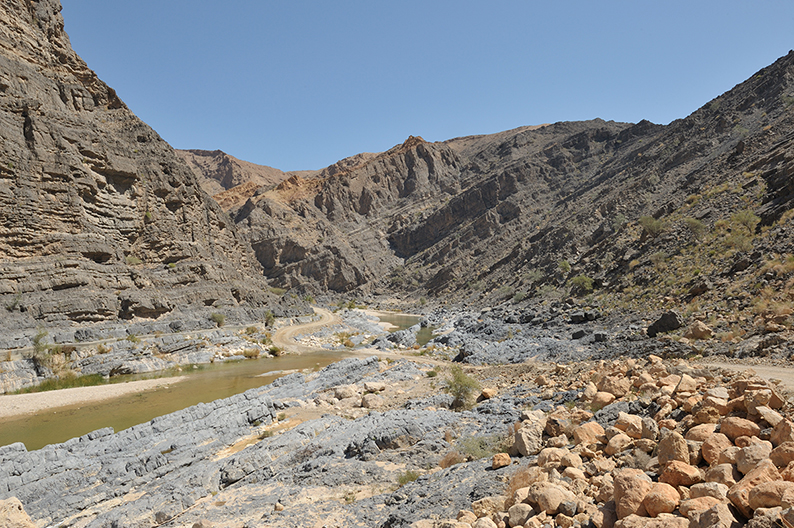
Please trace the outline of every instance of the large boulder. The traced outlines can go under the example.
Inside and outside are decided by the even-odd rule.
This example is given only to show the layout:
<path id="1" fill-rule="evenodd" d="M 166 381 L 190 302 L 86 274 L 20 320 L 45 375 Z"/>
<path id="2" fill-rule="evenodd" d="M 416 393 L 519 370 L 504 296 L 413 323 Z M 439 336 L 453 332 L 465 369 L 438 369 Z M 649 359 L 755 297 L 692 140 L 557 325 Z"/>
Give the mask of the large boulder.
<path id="1" fill-rule="evenodd" d="M 665 313 L 651 325 L 647 328 L 647 335 L 650 337 L 655 337 L 660 333 L 665 333 L 680 328 L 683 324 L 683 318 L 676 312 L 671 310 Z"/>

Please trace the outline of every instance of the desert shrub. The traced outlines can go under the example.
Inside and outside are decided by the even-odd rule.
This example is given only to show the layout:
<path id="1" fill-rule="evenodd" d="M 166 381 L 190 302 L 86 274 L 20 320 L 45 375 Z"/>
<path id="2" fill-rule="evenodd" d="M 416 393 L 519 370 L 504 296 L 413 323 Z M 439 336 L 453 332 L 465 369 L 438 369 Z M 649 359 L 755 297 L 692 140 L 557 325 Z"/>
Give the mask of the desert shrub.
<path id="1" fill-rule="evenodd" d="M 269 348 L 269 353 L 275 357 L 279 357 L 281 356 L 283 352 L 281 348 L 277 346 L 274 345 Z"/>
<path id="2" fill-rule="evenodd" d="M 664 264 L 667 257 L 667 253 L 660 251 L 650 255 L 649 259 L 654 266 L 661 270 L 665 268 Z"/>
<path id="3" fill-rule="evenodd" d="M 574 289 L 585 293 L 589 293 L 593 291 L 593 279 L 584 275 L 579 275 L 570 279 L 570 284 Z"/>
<path id="4" fill-rule="evenodd" d="M 213 313 L 210 315 L 210 319 L 215 323 L 216 323 L 217 327 L 221 327 L 224 325 L 225 321 L 225 315 L 218 313 Z"/>
<path id="5" fill-rule="evenodd" d="M 466 461 L 462 454 L 454 450 L 449 452 L 440 460 L 438 465 L 443 469 L 449 468 L 454 465 L 462 463 Z"/>
<path id="6" fill-rule="evenodd" d="M 109 347 L 103 344 L 99 344 L 97 347 L 97 353 L 100 354 L 106 354 L 110 352 L 111 350 Z"/>
<path id="7" fill-rule="evenodd" d="M 243 350 L 243 354 L 245 358 L 250 359 L 254 359 L 258 358 L 260 354 L 260 350 L 257 348 L 251 348 Z"/>
<path id="8" fill-rule="evenodd" d="M 462 369 L 458 364 L 451 367 L 451 377 L 447 379 L 447 392 L 453 396 L 452 408 L 457 409 L 467 408 L 470 404 L 475 392 L 480 391 L 480 385 L 477 380 L 464 373 Z"/>
<path id="9" fill-rule="evenodd" d="M 751 233 L 755 232 L 757 226 L 760 221 L 760 218 L 754 214 L 750 209 L 738 212 L 731 216 L 731 224 L 735 225 L 739 225 L 743 226 L 748 229 Z"/>
<path id="10" fill-rule="evenodd" d="M 412 470 L 408 470 L 399 475 L 397 481 L 399 486 L 403 486 L 418 479 L 420 475 L 417 471 Z"/>
<path id="11" fill-rule="evenodd" d="M 269 430 L 269 429 L 264 431 L 259 435 L 259 439 L 262 439 L 271 437 L 275 434 L 273 430 Z"/>
<path id="12" fill-rule="evenodd" d="M 624 214 L 619 214 L 613 219 L 612 224 L 612 229 L 615 231 L 619 231 L 625 224 L 627 220 Z"/>
<path id="13" fill-rule="evenodd" d="M 142 263 L 142 261 L 140 258 L 130 255 L 125 258 L 125 260 L 126 264 L 131 266 L 138 265 Z"/>
<path id="14" fill-rule="evenodd" d="M 275 287 L 269 287 L 268 290 L 272 293 L 278 296 L 283 296 L 285 292 L 286 294 L 286 289 Z"/>
<path id="15" fill-rule="evenodd" d="M 276 416 L 277 421 L 282 421 L 286 420 L 287 416 L 286 413 L 285 413 L 281 412 L 283 413 L 278 413 L 277 418 Z"/>
<path id="16" fill-rule="evenodd" d="M 260 330 L 255 326 L 250 326 L 245 329 L 246 336 L 247 335 L 252 335 L 258 332 Z"/>
<path id="17" fill-rule="evenodd" d="M 505 298 L 512 297 L 514 291 L 512 287 L 506 285 L 502 286 L 501 286 L 497 292 L 497 296 L 500 298 Z"/>
<path id="18" fill-rule="evenodd" d="M 512 300 L 513 303 L 518 303 L 522 301 L 526 298 L 526 293 L 522 292 L 517 292 L 514 296 Z"/>
<path id="19" fill-rule="evenodd" d="M 497 453 L 506 451 L 510 447 L 507 445 L 508 439 L 506 436 L 496 435 L 490 435 L 486 436 L 470 437 L 458 441 L 458 449 L 471 460 L 476 460 L 492 456 Z"/>
<path id="20" fill-rule="evenodd" d="M 665 230 L 666 226 L 661 220 L 653 218 L 652 216 L 643 216 L 639 218 L 639 222 L 645 233 L 652 238 L 655 238 L 661 234 Z"/>
<path id="21" fill-rule="evenodd" d="M 315 304 L 315 300 L 313 296 L 308 294 L 303 297 L 304 302 L 311 304 Z"/>
<path id="22" fill-rule="evenodd" d="M 275 322 L 275 315 L 269 310 L 265 312 L 265 323 L 267 327 L 272 327 Z"/>
<path id="23" fill-rule="evenodd" d="M 558 262 L 558 269 L 564 274 L 566 274 L 570 272 L 571 268 L 571 264 L 566 260 L 563 260 Z"/>
<path id="24" fill-rule="evenodd" d="M 746 233 L 734 231 L 729 234 L 724 240 L 725 246 L 740 251 L 751 251 L 753 248 L 752 237 L 746 234 Z"/>
<path id="25" fill-rule="evenodd" d="M 684 221 L 687 227 L 693 236 L 696 240 L 700 240 L 706 232 L 707 229 L 705 224 L 701 221 L 694 218 L 685 218 Z"/>
<path id="26" fill-rule="evenodd" d="M 435 369 L 428 371 L 426 374 L 427 377 L 436 377 L 438 374 L 438 372 Z"/>

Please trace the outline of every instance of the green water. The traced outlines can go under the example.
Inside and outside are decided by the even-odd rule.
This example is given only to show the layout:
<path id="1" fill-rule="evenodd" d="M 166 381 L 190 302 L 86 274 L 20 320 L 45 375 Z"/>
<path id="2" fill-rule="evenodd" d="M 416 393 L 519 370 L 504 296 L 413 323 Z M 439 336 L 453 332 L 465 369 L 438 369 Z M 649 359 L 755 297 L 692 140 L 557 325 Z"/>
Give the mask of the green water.
<path id="1" fill-rule="evenodd" d="M 406 329 L 416 324 L 418 324 L 421 318 L 415 315 L 397 314 L 399 313 L 387 314 L 378 314 L 379 319 L 383 322 L 387 322 L 398 327 L 390 330 L 393 331 L 397 331 Z M 428 327 L 430 326 L 421 328 L 417 334 L 417 343 L 420 345 L 424 345 L 432 339 L 434 327 Z"/>
<path id="2" fill-rule="evenodd" d="M 344 357 L 338 352 L 330 353 L 320 352 L 298 356 L 286 356 L 226 363 L 203 365 L 196 369 L 186 367 L 182 374 L 187 378 L 170 386 L 120 397 L 100 402 L 52 409 L 22 418 L 0 420 L 0 446 L 22 441 L 29 450 L 38 449 L 48 444 L 59 443 L 104 427 L 113 427 L 116 432 L 169 413 L 203 402 L 209 402 L 234 395 L 269 383 L 281 375 L 279 371 L 321 368 Z"/>

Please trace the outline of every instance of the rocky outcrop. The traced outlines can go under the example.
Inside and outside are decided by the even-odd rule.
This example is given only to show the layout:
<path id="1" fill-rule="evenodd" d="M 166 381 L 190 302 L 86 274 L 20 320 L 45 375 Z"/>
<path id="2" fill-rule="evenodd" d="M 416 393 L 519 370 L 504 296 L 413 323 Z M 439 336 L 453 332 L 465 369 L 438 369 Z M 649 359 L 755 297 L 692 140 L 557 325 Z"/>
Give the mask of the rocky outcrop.
<path id="1" fill-rule="evenodd" d="M 0 298 L 4 311 L 2 327 L 9 329 L 159 316 L 181 307 L 220 305 L 263 305 L 269 301 L 258 263 L 226 214 L 200 189 L 195 177 L 170 146 L 126 107 L 114 90 L 103 83 L 71 49 L 57 0 L 6 3 L 0 9 L 0 135 Z"/>
<path id="2" fill-rule="evenodd" d="M 184 160 L 197 177 L 201 188 L 208 194 L 215 197 L 224 210 L 243 204 L 253 193 L 258 187 L 272 187 L 289 177 L 291 173 L 286 173 L 281 170 L 240 160 L 220 150 L 210 151 L 194 149 L 190 150 L 175 150 L 177 156 Z M 233 188 L 235 192 L 225 193 Z"/>

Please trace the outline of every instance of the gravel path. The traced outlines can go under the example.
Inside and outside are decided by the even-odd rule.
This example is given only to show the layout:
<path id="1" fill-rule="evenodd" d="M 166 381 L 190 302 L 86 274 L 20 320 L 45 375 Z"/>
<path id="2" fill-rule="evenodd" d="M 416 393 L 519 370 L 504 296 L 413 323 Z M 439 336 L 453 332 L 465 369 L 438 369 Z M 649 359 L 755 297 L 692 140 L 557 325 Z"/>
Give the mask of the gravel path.
<path id="1" fill-rule="evenodd" d="M 96 402 L 134 393 L 170 385 L 183 380 L 184 376 L 146 380 L 133 381 L 125 383 L 73 388 L 25 394 L 0 396 L 0 419 L 32 414 L 44 410 L 66 406 Z"/>

